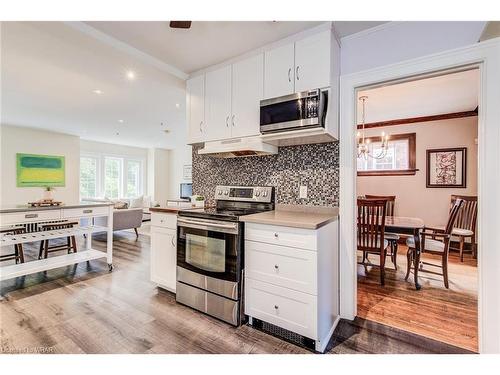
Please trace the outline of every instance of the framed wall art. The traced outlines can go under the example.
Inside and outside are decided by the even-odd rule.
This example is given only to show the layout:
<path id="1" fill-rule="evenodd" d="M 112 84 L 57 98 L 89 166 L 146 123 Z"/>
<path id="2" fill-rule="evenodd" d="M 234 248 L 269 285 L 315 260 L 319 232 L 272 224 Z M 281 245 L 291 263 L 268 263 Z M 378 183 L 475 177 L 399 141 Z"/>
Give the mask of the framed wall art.
<path id="1" fill-rule="evenodd" d="M 463 147 L 461 148 L 454 148 L 432 149 L 426 151 L 426 188 L 466 188 L 466 159 L 467 149 Z"/>
<path id="2" fill-rule="evenodd" d="M 49 186 L 54 187 L 60 187 L 65 186 L 65 157 L 61 156 L 26 154 L 16 153 L 17 187 L 45 187 Z"/>

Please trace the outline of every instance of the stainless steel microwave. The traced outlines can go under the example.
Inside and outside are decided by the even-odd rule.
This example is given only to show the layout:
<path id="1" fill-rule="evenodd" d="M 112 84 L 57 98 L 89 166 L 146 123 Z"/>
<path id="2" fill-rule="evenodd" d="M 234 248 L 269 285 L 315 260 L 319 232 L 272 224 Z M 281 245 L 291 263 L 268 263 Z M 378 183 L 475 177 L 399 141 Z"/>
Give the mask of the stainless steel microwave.
<path id="1" fill-rule="evenodd" d="M 327 112 L 328 98 L 328 89 L 316 89 L 280 97 L 263 100 L 260 103 L 260 133 L 282 132 L 297 129 L 324 127 Z"/>

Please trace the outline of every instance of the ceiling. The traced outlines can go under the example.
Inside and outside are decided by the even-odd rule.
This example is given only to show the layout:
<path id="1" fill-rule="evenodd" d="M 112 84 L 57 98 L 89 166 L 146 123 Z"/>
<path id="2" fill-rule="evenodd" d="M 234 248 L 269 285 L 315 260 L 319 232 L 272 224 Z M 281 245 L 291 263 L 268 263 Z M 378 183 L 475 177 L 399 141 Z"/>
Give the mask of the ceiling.
<path id="1" fill-rule="evenodd" d="M 479 69 L 474 69 L 466 71 L 390 85 L 358 92 L 358 98 L 364 95 L 369 96 L 365 103 L 366 111 L 366 123 L 435 115 L 467 111 L 472 111 L 478 106 L 479 90 Z M 358 105 L 358 124 L 361 124 L 361 105 Z"/>
<path id="2" fill-rule="evenodd" d="M 1 43 L 1 94 L 2 124 L 37 128 L 75 135 L 85 139 L 134 146 L 172 148 L 185 144 L 186 123 L 185 118 L 185 81 L 186 73 L 216 63 L 303 30 L 321 24 L 321 22 L 195 22 L 190 30 L 171 30 L 166 22 L 78 22 L 74 23 L 54 22 L 2 22 Z M 379 24 L 379 22 L 337 22 L 339 35 L 344 36 Z M 130 81 L 126 75 L 129 70 L 135 72 L 136 78 Z"/>
<path id="3" fill-rule="evenodd" d="M 80 136 L 85 139 L 143 147 L 154 147 L 173 148 L 185 137 L 185 82 L 150 65 L 142 62 L 130 55 L 113 48 L 61 22 L 3 22 L 1 37 L 2 58 L 1 71 L 2 78 L 1 91 L 2 124 L 40 128 Z M 131 69 L 136 75 L 135 80 L 128 80 L 125 73 Z M 165 134 L 162 128 L 168 128 L 171 133 Z M 102 90 L 101 95 L 96 94 L 93 90 Z"/>
<path id="4" fill-rule="evenodd" d="M 293 21 L 264 21 L 236 22 L 194 21 L 190 29 L 173 29 L 169 27 L 169 22 L 105 22 L 85 22 L 90 26 L 134 47 L 188 74 L 201 69 L 218 63 L 312 27 L 318 26 L 325 22 Z M 385 23 L 381 22 L 342 21 L 333 23 L 340 37 L 346 36 Z"/>

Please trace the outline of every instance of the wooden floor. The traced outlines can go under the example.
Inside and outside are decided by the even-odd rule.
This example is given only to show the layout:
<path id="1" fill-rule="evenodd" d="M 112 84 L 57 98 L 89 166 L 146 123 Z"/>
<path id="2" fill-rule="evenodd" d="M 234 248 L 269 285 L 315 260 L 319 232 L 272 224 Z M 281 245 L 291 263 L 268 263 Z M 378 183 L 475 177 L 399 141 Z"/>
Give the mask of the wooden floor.
<path id="1" fill-rule="evenodd" d="M 158 289 L 149 282 L 149 236 L 140 236 L 138 241 L 132 233 L 122 232 L 115 235 L 114 250 L 114 271 L 110 273 L 103 259 L 2 282 L 0 293 L 5 297 L 0 303 L 0 352 L 5 353 L 311 353 L 301 348 L 247 326 L 236 328 L 176 303 L 174 294 Z M 358 318 L 353 322 L 341 321 L 328 347 L 328 353 L 463 353 L 468 351 L 377 323 Z M 27 258 L 32 259 L 37 255 L 37 248 L 26 249 Z M 93 243 L 93 247 L 102 249 L 106 246 L 103 238 Z"/>
<path id="2" fill-rule="evenodd" d="M 418 273 L 422 286 L 421 291 L 415 291 L 412 274 L 407 282 L 403 281 L 406 271 L 406 246 L 399 246 L 398 253 L 398 271 L 394 270 L 389 258 L 386 263 L 386 284 L 383 288 L 379 282 L 379 267 L 365 267 L 358 264 L 358 317 L 384 324 L 441 341 L 476 352 L 478 348 L 477 279 L 477 263 L 470 254 L 466 254 L 464 264 L 460 262 L 456 253 L 451 254 L 449 260 L 449 290 L 444 288 L 442 276 L 423 273 Z M 426 259 L 439 264 L 439 260 L 429 255 L 425 255 Z M 370 261 L 378 264 L 377 255 L 370 255 Z"/>

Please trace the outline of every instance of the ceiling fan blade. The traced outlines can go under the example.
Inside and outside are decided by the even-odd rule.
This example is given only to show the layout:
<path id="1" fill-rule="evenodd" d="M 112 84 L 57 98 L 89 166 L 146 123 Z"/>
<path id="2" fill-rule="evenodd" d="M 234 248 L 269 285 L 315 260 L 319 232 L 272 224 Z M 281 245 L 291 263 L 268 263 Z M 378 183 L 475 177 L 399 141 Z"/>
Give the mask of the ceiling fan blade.
<path id="1" fill-rule="evenodd" d="M 170 27 L 173 28 L 189 29 L 191 26 L 192 21 L 170 21 Z"/>

